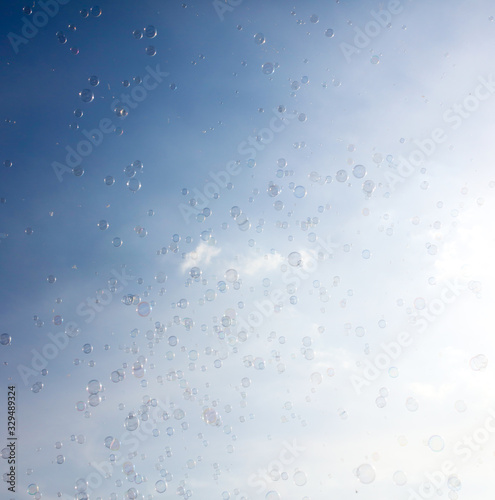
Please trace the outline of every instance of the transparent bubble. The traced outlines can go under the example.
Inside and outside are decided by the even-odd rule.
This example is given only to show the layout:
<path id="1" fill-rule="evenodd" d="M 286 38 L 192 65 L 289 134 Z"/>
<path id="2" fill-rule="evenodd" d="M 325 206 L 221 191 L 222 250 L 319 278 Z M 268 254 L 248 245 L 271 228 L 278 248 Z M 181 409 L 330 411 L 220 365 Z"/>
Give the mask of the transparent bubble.
<path id="1" fill-rule="evenodd" d="M 265 494 L 265 500 L 280 500 L 280 496 L 279 493 L 273 490 L 270 491 Z"/>
<path id="2" fill-rule="evenodd" d="M 402 486 L 407 483 L 407 478 L 404 472 L 402 471 L 396 471 L 393 475 L 393 480 L 396 485 L 401 486 Z"/>
<path id="3" fill-rule="evenodd" d="M 0 344 L 5 346 L 10 344 L 11 342 L 11 336 L 7 333 L 2 333 L 0 337 Z"/>
<path id="4" fill-rule="evenodd" d="M 262 33 L 258 33 L 254 35 L 254 40 L 257 45 L 261 45 L 265 43 L 265 38 L 263 34 Z"/>
<path id="5" fill-rule="evenodd" d="M 307 119 L 307 117 L 305 113 L 300 113 L 298 116 L 298 120 L 301 122 L 305 122 Z"/>
<path id="6" fill-rule="evenodd" d="M 49 275 L 47 278 L 47 282 L 51 284 L 55 283 L 56 281 L 56 277 L 52 275 Z"/>
<path id="7" fill-rule="evenodd" d="M 102 11 L 100 7 L 98 6 L 92 6 L 90 10 L 91 15 L 95 17 L 99 17 L 101 15 Z"/>
<path id="8" fill-rule="evenodd" d="M 134 431 L 138 428 L 139 424 L 139 420 L 138 419 L 135 415 L 131 413 L 125 420 L 124 424 L 125 428 L 129 431 Z"/>
<path id="9" fill-rule="evenodd" d="M 159 493 L 163 493 L 166 491 L 167 487 L 166 482 L 162 480 L 158 480 L 155 484 L 155 490 Z"/>
<path id="10" fill-rule="evenodd" d="M 94 75 L 90 77 L 89 80 L 90 85 L 94 87 L 98 86 L 100 82 L 99 83 L 99 78 L 95 75 Z"/>
<path id="11" fill-rule="evenodd" d="M 370 60 L 371 63 L 375 65 L 379 63 L 380 59 L 379 56 L 375 55 L 373 55 Z"/>
<path id="12" fill-rule="evenodd" d="M 144 29 L 145 35 L 145 36 L 149 38 L 153 38 L 157 35 L 157 31 L 155 27 L 153 25 L 149 25 Z"/>
<path id="13" fill-rule="evenodd" d="M 80 109 L 78 108 L 74 110 L 74 114 L 76 118 L 79 118 L 83 116 L 83 111 Z"/>
<path id="14" fill-rule="evenodd" d="M 76 177 L 80 177 L 85 174 L 83 173 L 85 172 L 82 166 L 77 166 L 72 169 L 72 171 L 74 176 Z"/>
<path id="15" fill-rule="evenodd" d="M 156 50 L 154 46 L 150 46 L 146 47 L 145 51 L 148 56 L 154 56 L 156 54 Z"/>
<path id="16" fill-rule="evenodd" d="M 115 183 L 115 179 L 113 178 L 114 177 L 109 175 L 104 178 L 104 183 L 108 186 L 110 186 L 114 184 Z"/>
<path id="17" fill-rule="evenodd" d="M 343 182 L 347 181 L 348 177 L 348 175 L 346 171 L 344 170 L 339 170 L 336 174 L 336 180 L 339 182 Z"/>
<path id="18" fill-rule="evenodd" d="M 129 179 L 126 184 L 130 191 L 134 193 L 138 191 L 141 187 L 141 183 L 138 179 L 132 178 L 133 179 Z"/>
<path id="19" fill-rule="evenodd" d="M 31 227 L 27 227 L 25 230 L 25 234 L 30 235 L 32 235 L 34 231 L 33 230 Z"/>
<path id="20" fill-rule="evenodd" d="M 60 44 L 64 44 L 67 42 L 67 38 L 65 34 L 61 31 L 58 31 L 56 34 L 57 39 Z"/>
<path id="21" fill-rule="evenodd" d="M 297 198 L 304 198 L 306 195 L 306 189 L 303 187 L 305 186 L 296 186 L 294 190 L 294 196 Z"/>
<path id="22" fill-rule="evenodd" d="M 304 486 L 308 481 L 308 479 L 303 471 L 299 470 L 298 471 L 294 473 L 294 482 L 296 486 Z"/>
<path id="23" fill-rule="evenodd" d="M 274 71 L 274 66 L 272 63 L 268 62 L 267 62 L 262 65 L 262 72 L 267 75 L 269 75 L 273 73 Z"/>
<path id="24" fill-rule="evenodd" d="M 372 180 L 368 180 L 364 182 L 362 188 L 365 193 L 370 194 L 375 190 L 375 184 Z"/>
<path id="25" fill-rule="evenodd" d="M 200 278 L 202 273 L 199 267 L 194 267 L 190 269 L 189 273 L 192 279 L 198 279 Z"/>
<path id="26" fill-rule="evenodd" d="M 462 488 L 462 484 L 460 480 L 457 475 L 450 475 L 447 480 L 447 485 L 450 490 L 456 492 L 458 491 Z"/>
<path id="27" fill-rule="evenodd" d="M 102 386 L 100 382 L 98 380 L 94 379 L 90 381 L 89 381 L 86 389 L 89 394 L 96 394 L 102 390 Z"/>
<path id="28" fill-rule="evenodd" d="M 355 165 L 353 168 L 352 172 L 354 176 L 355 177 L 359 179 L 364 177 L 366 174 L 366 168 L 362 165 Z"/>
<path id="29" fill-rule="evenodd" d="M 93 92 L 89 89 L 83 89 L 79 94 L 80 97 L 83 102 L 88 103 L 93 101 L 94 97 L 94 96 Z"/>
<path id="30" fill-rule="evenodd" d="M 44 385 L 40 382 L 35 382 L 31 387 L 31 391 L 34 393 L 38 393 L 43 389 Z"/>
<path id="31" fill-rule="evenodd" d="M 225 272 L 225 278 L 228 282 L 233 283 L 237 281 L 239 276 L 238 277 L 238 272 L 234 269 L 230 269 Z"/>
<path id="32" fill-rule="evenodd" d="M 457 400 L 459 401 L 456 401 L 454 406 L 455 406 L 456 411 L 460 412 L 461 413 L 465 411 L 466 411 L 467 407 L 466 403 L 462 400 Z"/>
<path id="33" fill-rule="evenodd" d="M 288 257 L 288 262 L 291 266 L 296 267 L 298 267 L 302 265 L 302 257 L 300 253 L 298 252 L 291 252 Z"/>
<path id="34" fill-rule="evenodd" d="M 365 484 L 369 484 L 375 480 L 376 474 L 374 469 L 370 464 L 366 463 L 361 465 L 357 468 L 356 475 L 361 483 Z"/>
<path id="35" fill-rule="evenodd" d="M 470 361 L 470 368 L 474 371 L 480 371 L 484 370 L 487 366 L 488 365 L 488 361 L 487 357 L 483 354 L 479 354 L 479 355 L 473 357 Z"/>
<path id="36" fill-rule="evenodd" d="M 132 34 L 135 39 L 141 39 L 143 36 L 142 32 L 138 29 L 135 29 Z"/>
<path id="37" fill-rule="evenodd" d="M 120 237 L 115 237 L 114 239 L 113 237 L 112 243 L 114 247 L 120 247 L 122 245 L 122 241 Z"/>
<path id="38" fill-rule="evenodd" d="M 442 437 L 438 435 L 433 435 L 429 438 L 428 442 L 428 446 L 431 450 L 435 452 L 439 452 L 443 450 L 444 448 L 444 441 Z"/>
<path id="39" fill-rule="evenodd" d="M 206 423 L 210 425 L 214 425 L 216 424 L 218 419 L 218 415 L 215 409 L 211 408 L 208 408 L 203 411 L 203 419 Z"/>
<path id="40" fill-rule="evenodd" d="M 97 225 L 100 230 L 106 230 L 109 226 L 108 222 L 105 220 L 100 220 Z"/>
<path id="41" fill-rule="evenodd" d="M 325 36 L 331 38 L 334 36 L 334 30 L 329 28 L 325 32 Z"/>
<path id="42" fill-rule="evenodd" d="M 58 455 L 56 460 L 57 462 L 57 464 L 63 464 L 65 461 L 65 457 L 62 455 Z"/>
<path id="43" fill-rule="evenodd" d="M 93 348 L 91 345 L 91 344 L 88 343 L 83 345 L 82 350 L 85 354 L 90 354 L 92 352 Z"/>
<path id="44" fill-rule="evenodd" d="M 270 197 L 274 197 L 278 195 L 280 192 L 280 188 L 279 186 L 275 184 L 271 184 L 268 188 L 267 191 Z"/>

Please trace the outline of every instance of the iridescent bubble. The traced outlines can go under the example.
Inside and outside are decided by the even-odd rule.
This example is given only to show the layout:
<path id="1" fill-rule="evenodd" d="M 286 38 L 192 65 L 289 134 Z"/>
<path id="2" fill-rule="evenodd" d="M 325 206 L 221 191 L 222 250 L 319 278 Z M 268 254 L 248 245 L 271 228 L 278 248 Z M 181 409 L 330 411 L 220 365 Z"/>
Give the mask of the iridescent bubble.
<path id="1" fill-rule="evenodd" d="M 105 446 L 109 449 L 113 451 L 116 451 L 120 449 L 120 441 L 112 436 L 107 436 L 104 441 Z"/>
<path id="2" fill-rule="evenodd" d="M 151 311 L 151 305 L 147 302 L 140 302 L 137 307 L 137 311 L 138 313 L 141 317 L 145 317 L 149 315 Z"/>
<path id="3" fill-rule="evenodd" d="M 39 486 L 33 483 L 29 485 L 27 489 L 27 493 L 30 495 L 36 495 L 39 491 Z"/>
<path id="4" fill-rule="evenodd" d="M 371 63 L 375 65 L 379 63 L 380 59 L 379 60 L 379 56 L 375 55 L 373 55 L 370 60 Z"/>
<path id="5" fill-rule="evenodd" d="M 369 484 L 375 480 L 376 474 L 374 469 L 370 464 L 366 463 L 359 466 L 356 471 L 356 475 L 361 483 L 365 484 Z"/>

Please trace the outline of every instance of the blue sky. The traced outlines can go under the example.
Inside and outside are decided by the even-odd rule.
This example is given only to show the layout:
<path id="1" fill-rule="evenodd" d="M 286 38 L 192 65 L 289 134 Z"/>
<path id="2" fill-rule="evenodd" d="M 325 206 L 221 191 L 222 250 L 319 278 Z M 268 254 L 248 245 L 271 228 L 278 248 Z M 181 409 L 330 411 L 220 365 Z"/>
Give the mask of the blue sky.
<path id="1" fill-rule="evenodd" d="M 352 498 L 428 498 L 428 479 L 451 500 L 466 496 L 487 500 L 495 438 L 489 424 L 495 404 L 490 391 L 495 347 L 490 335 L 494 274 L 491 226 L 494 213 L 491 125 L 495 104 L 492 85 L 493 7 L 489 1 L 432 3 L 422 1 L 294 2 L 233 1 L 219 16 L 219 2 L 100 2 L 101 15 L 84 18 L 79 11 L 94 7 L 75 0 L 62 4 L 30 40 L 15 47 L 10 43 L 42 8 L 37 1 L 28 15 L 17 0 L 4 7 L 0 23 L 2 79 L 0 134 L 0 257 L 2 332 L 10 335 L 10 345 L 0 345 L 4 397 L 0 397 L 1 422 L 6 430 L 8 384 L 17 386 L 17 490 L 4 498 L 113 498 L 174 498 L 178 495 L 226 500 Z M 67 166 L 68 149 L 81 151 L 91 149 L 81 157 L 82 176 Z M 97 406 L 91 406 L 87 385 L 93 379 L 103 384 Z M 156 37 L 136 39 L 132 32 L 155 26 Z M 129 412 L 138 416 L 138 430 L 125 430 Z M 130 178 L 123 170 L 138 160 L 143 169 Z M 87 88 L 95 94 L 92 102 L 83 102 L 80 93 Z M 125 118 L 117 116 L 116 107 L 130 101 Z M 119 450 L 104 445 L 106 436 L 119 440 Z M 355 165 L 365 165 L 364 178 L 353 175 Z M 132 193 L 126 182 L 137 180 L 141 188 Z M 118 383 L 111 381 L 116 369 L 126 376 Z M 61 30 L 68 40 L 62 45 L 55 35 Z M 127 295 L 134 295 L 133 305 L 123 304 Z M 141 317 L 138 304 L 152 312 Z M 190 277 L 195 266 L 201 278 Z"/>

